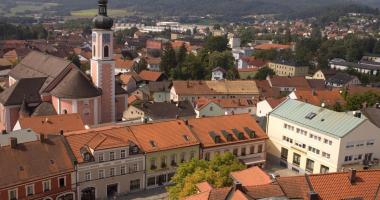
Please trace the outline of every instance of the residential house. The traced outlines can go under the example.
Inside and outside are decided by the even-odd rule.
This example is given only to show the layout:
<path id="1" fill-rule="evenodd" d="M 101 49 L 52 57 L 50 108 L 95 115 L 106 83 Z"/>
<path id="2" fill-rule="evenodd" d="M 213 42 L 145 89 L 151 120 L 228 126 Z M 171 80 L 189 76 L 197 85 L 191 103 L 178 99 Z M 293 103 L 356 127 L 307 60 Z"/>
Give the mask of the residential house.
<path id="1" fill-rule="evenodd" d="M 72 132 L 65 136 L 72 151 L 77 161 L 76 168 L 77 177 L 76 178 L 77 199 L 100 199 L 113 198 L 118 195 L 140 190 L 145 188 L 145 180 L 144 176 L 145 166 L 145 158 L 138 141 L 127 127 L 107 126 L 88 130 Z"/>
<path id="2" fill-rule="evenodd" d="M 148 85 L 149 90 L 151 99 L 154 101 L 152 102 L 169 102 L 170 100 L 170 91 L 172 84 L 172 82 L 170 81 L 161 81 L 159 82 L 149 82 Z"/>
<path id="3" fill-rule="evenodd" d="M 378 150 L 380 147 L 378 141 L 380 140 L 379 129 L 366 118 L 360 114 L 351 115 L 346 113 L 337 112 L 292 99 L 288 99 L 273 110 L 269 115 L 267 122 L 267 133 L 270 139 L 267 150 L 270 158 L 284 166 L 296 172 L 303 173 L 318 173 L 335 172 L 356 166 L 359 167 L 378 159 L 380 155 Z"/>
<path id="4" fill-rule="evenodd" d="M 74 164 L 75 160 L 66 145 L 66 142 L 63 136 L 56 136 L 48 137 L 41 135 L 39 140 L 31 141 L 25 141 L 22 143 L 15 137 L 10 137 L 10 144 L 0 148 L 0 170 L 2 171 L 0 181 L 0 199 L 5 200 L 24 199 L 28 199 L 32 200 L 36 199 L 51 200 L 75 200 L 76 186 L 76 174 L 74 170 Z"/>
<path id="5" fill-rule="evenodd" d="M 82 120 L 79 114 L 74 113 L 72 114 L 60 115 L 40 116 L 36 116 L 20 118 L 16 124 L 13 130 L 31 129 L 35 132 L 40 134 L 51 135 L 59 135 L 64 134 L 67 132 L 83 130 L 85 129 L 85 125 Z"/>
<path id="6" fill-rule="evenodd" d="M 301 76 L 294 77 L 276 76 L 269 76 L 265 79 L 268 81 L 269 85 L 271 88 L 275 88 L 281 92 L 279 93 L 285 94 L 283 93 L 287 94 L 295 90 L 305 89 L 309 89 L 311 88 L 309 83 L 305 77 Z"/>
<path id="7" fill-rule="evenodd" d="M 327 81 L 326 80 L 332 76 L 333 76 L 338 72 L 335 70 L 330 70 L 322 69 L 324 70 L 319 70 L 315 72 L 311 78 L 312 79 L 323 80 Z"/>
<path id="8" fill-rule="evenodd" d="M 130 73 L 126 73 L 124 74 L 120 74 L 118 78 L 120 80 L 122 87 L 125 91 L 129 93 L 137 89 L 137 82 L 133 75 Z"/>
<path id="9" fill-rule="evenodd" d="M 124 59 L 120 58 L 116 58 L 118 59 L 115 59 L 115 74 L 121 74 L 130 72 L 134 71 L 137 65 L 137 62 L 133 60 Z"/>
<path id="10" fill-rule="evenodd" d="M 320 90 L 310 89 L 308 90 L 298 90 L 294 91 L 288 95 L 290 99 L 295 99 L 307 103 L 322 107 L 332 108 L 338 104 L 343 107 L 346 103 L 345 98 L 341 95 L 342 91 L 336 89 L 330 90 Z"/>
<path id="11" fill-rule="evenodd" d="M 147 69 L 151 71 L 160 71 L 161 58 L 149 57 L 146 58 L 147 64 Z"/>
<path id="12" fill-rule="evenodd" d="M 220 67 L 217 67 L 213 69 L 212 72 L 211 80 L 223 80 L 225 79 L 226 71 L 225 69 L 224 71 L 224 69 Z"/>
<path id="13" fill-rule="evenodd" d="M 207 98 L 218 98 L 222 99 L 233 98 L 248 98 L 252 99 L 259 96 L 259 91 L 256 85 L 256 81 L 241 80 L 237 80 L 233 81 L 229 80 L 224 80 L 220 81 L 173 81 L 173 85 L 171 89 L 170 99 L 176 102 L 178 101 L 187 100 L 194 102 L 202 97 Z"/>
<path id="14" fill-rule="evenodd" d="M 251 167 L 240 171 L 232 172 L 231 171 L 230 175 L 234 181 L 234 182 L 238 182 L 242 184 L 242 186 L 246 187 L 253 186 L 271 184 L 273 181 L 271 177 L 264 171 L 260 167 L 254 166 L 256 167 Z"/>
<path id="15" fill-rule="evenodd" d="M 361 60 L 363 60 L 375 62 L 380 63 L 380 54 L 364 54 L 364 55 Z"/>
<path id="16" fill-rule="evenodd" d="M 192 131 L 199 140 L 201 145 L 201 158 L 207 160 L 213 159 L 217 155 L 229 152 L 235 156 L 243 163 L 248 166 L 264 166 L 266 161 L 266 141 L 268 138 L 265 133 L 260 127 L 252 116 L 248 114 L 241 114 L 239 115 L 233 115 L 210 117 L 191 119 L 188 120 L 188 125 Z"/>
<path id="17" fill-rule="evenodd" d="M 268 63 L 268 67 L 274 71 L 277 76 L 286 76 L 290 77 L 295 76 L 306 76 L 308 73 L 309 67 L 307 66 L 300 66 L 293 62 L 289 62 L 282 60 L 280 61 L 274 62 L 270 62 Z"/>
<path id="18" fill-rule="evenodd" d="M 268 113 L 269 113 L 280 104 L 287 99 L 285 98 L 269 98 L 262 100 L 257 103 L 256 116 L 259 117 L 266 117 Z"/>
<path id="19" fill-rule="evenodd" d="M 180 119 L 194 118 L 196 114 L 195 115 L 194 109 L 192 105 L 189 101 L 181 101 L 176 103 L 170 102 L 142 102 L 130 105 L 124 113 L 123 119 L 126 121 L 142 121 L 146 120 L 149 121 L 153 121 L 167 119 L 171 119 L 182 118 Z"/>
<path id="20" fill-rule="evenodd" d="M 174 175 L 176 169 L 179 163 L 186 162 L 192 159 L 199 159 L 199 142 L 183 120 L 171 120 L 162 122 L 134 125 L 129 127 L 133 133 L 145 154 L 146 166 L 146 171 L 145 178 L 146 176 L 145 187 L 148 188 L 152 188 L 169 184 L 171 179 Z"/>
<path id="21" fill-rule="evenodd" d="M 254 100 L 250 99 L 208 99 L 202 98 L 195 101 L 195 111 L 197 114 L 197 118 L 202 117 L 228 115 L 240 114 L 247 113 L 252 115 L 256 113 L 256 103 Z"/>
<path id="22" fill-rule="evenodd" d="M 338 72 L 338 73 L 333 76 L 332 76 L 326 80 L 326 85 L 329 86 L 333 87 L 337 87 L 341 88 L 342 87 L 347 87 L 353 85 L 360 85 L 361 83 L 357 76 L 350 75 L 346 73 Z"/>

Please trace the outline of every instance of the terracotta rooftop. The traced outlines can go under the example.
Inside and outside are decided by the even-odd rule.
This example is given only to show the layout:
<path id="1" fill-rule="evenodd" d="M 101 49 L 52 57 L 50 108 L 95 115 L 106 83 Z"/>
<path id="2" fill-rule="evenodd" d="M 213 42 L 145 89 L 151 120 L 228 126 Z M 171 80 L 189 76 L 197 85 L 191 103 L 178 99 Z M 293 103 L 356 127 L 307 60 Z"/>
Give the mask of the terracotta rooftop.
<path id="1" fill-rule="evenodd" d="M 256 166 L 255 167 L 251 167 L 241 171 L 233 172 L 230 174 L 233 179 L 240 182 L 243 186 L 250 186 L 263 185 L 270 184 L 272 181 L 270 176 L 260 168 Z"/>
<path id="2" fill-rule="evenodd" d="M 270 83 L 271 87 L 293 87 L 297 89 L 297 90 L 302 89 L 310 89 L 310 86 L 306 78 L 302 76 L 287 77 L 285 76 L 272 76 L 274 77 L 270 77 Z"/>
<path id="3" fill-rule="evenodd" d="M 165 75 L 161 72 L 152 71 L 144 70 L 142 71 L 141 71 L 139 75 L 141 78 L 142 79 L 148 81 L 158 81 L 162 80 L 162 79 Z"/>
<path id="4" fill-rule="evenodd" d="M 60 134 L 61 130 L 64 133 L 73 131 L 84 130 L 85 126 L 80 116 L 80 115 L 75 113 L 75 114 L 56 115 L 46 116 L 35 116 L 24 118 L 20 118 L 19 121 L 21 128 L 24 129 L 29 128 L 33 130 L 34 132 L 42 134 Z"/>
<path id="5" fill-rule="evenodd" d="M 247 81 L 238 80 L 238 81 L 223 80 L 221 81 L 173 81 L 173 86 L 177 94 L 184 95 L 191 95 L 196 94 L 200 95 L 225 94 L 237 94 L 258 95 L 259 93 L 258 89 L 256 86 L 256 82 L 247 80 Z"/>
<path id="6" fill-rule="evenodd" d="M 37 141 L 22 143 L 18 144 L 14 149 L 9 146 L 0 148 L 0 171 L 5 172 L 1 174 L 0 183 L 0 188 L 11 187 L 22 183 L 31 182 L 57 175 L 74 171 L 73 161 L 66 147 L 64 139 L 62 136 L 53 136 L 45 139 L 45 142 Z"/>
<path id="7" fill-rule="evenodd" d="M 202 146 L 207 147 L 221 146 L 222 145 L 237 143 L 243 143 L 249 141 L 259 140 L 263 140 L 268 139 L 266 135 L 259 125 L 257 123 L 253 117 L 248 114 L 240 114 L 238 115 L 229 115 L 223 116 L 209 117 L 194 119 L 189 119 L 188 122 L 191 129 L 200 141 Z M 232 137 L 232 141 L 227 141 L 226 137 L 224 133 L 229 133 Z M 243 139 L 238 139 L 237 133 L 242 133 Z M 212 137 L 220 136 L 220 142 L 218 142 Z"/>
<path id="8" fill-rule="evenodd" d="M 266 100 L 271 107 L 274 108 L 276 107 L 284 101 L 286 100 L 286 97 L 282 97 L 284 98 L 270 98 L 266 99 Z"/>
<path id="9" fill-rule="evenodd" d="M 129 70 L 133 69 L 133 68 L 136 64 L 136 62 L 134 60 L 120 59 L 116 59 L 115 62 L 115 66 L 116 68 L 125 69 L 131 69 Z"/>
<path id="10" fill-rule="evenodd" d="M 292 47 L 290 45 L 274 44 L 265 43 L 265 44 L 256 45 L 254 48 L 259 50 L 263 50 L 278 49 L 288 49 Z"/>
<path id="11" fill-rule="evenodd" d="M 212 185 L 210 184 L 206 181 L 196 184 L 196 186 L 199 192 L 205 192 L 209 191 L 213 189 Z"/>
<path id="12" fill-rule="evenodd" d="M 102 150 L 130 146 L 131 142 L 136 145 L 138 145 L 138 143 L 132 132 L 130 131 L 128 127 L 119 127 L 111 125 L 110 126 L 102 127 L 88 130 L 72 132 L 65 136 L 78 162 L 84 162 L 83 157 L 81 154 L 81 150 L 83 147 L 87 147 L 95 151 L 98 150 Z"/>
<path id="13" fill-rule="evenodd" d="M 201 109 L 205 106 L 212 102 L 213 102 L 219 105 L 220 107 L 225 108 L 240 108 L 253 107 L 256 105 L 256 101 L 255 101 L 252 99 L 245 98 L 237 99 L 213 99 L 201 98 L 197 100 L 196 99 L 196 104 L 198 107 L 198 109 Z"/>
<path id="14" fill-rule="evenodd" d="M 337 103 L 336 102 L 340 103 L 340 105 L 345 105 L 346 103 L 339 90 L 333 89 L 335 90 L 313 90 L 309 89 L 311 90 L 298 90 L 293 92 L 297 95 L 297 100 L 312 104 L 317 106 L 321 106 L 323 102 L 326 106 L 333 106 Z"/>
<path id="15" fill-rule="evenodd" d="M 369 170 L 365 171 L 357 171 L 355 180 L 351 184 L 349 176 L 350 172 L 344 172 L 325 174 L 316 174 L 310 175 L 310 181 L 314 189 L 318 194 L 320 199 L 360 199 L 367 200 L 380 199 L 380 170 Z"/>
<path id="16" fill-rule="evenodd" d="M 180 120 L 170 120 L 172 121 L 167 121 L 152 123 L 138 125 L 134 125 L 129 127 L 136 137 L 138 142 L 141 146 L 144 151 L 149 153 L 159 151 L 192 146 L 200 144 L 190 130 L 186 125 L 184 121 Z"/>

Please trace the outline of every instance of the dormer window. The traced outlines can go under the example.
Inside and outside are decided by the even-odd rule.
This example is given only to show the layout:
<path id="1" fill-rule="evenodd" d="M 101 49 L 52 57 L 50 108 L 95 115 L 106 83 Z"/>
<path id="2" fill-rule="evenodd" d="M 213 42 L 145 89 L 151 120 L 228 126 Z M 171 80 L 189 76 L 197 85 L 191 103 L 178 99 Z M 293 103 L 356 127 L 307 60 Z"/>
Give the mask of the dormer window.
<path id="1" fill-rule="evenodd" d="M 152 140 L 149 142 L 152 147 L 155 148 L 156 147 L 156 143 Z"/>
<path id="2" fill-rule="evenodd" d="M 85 154 L 84 152 L 84 161 L 88 162 L 91 161 L 91 157 L 90 153 L 86 152 Z"/>

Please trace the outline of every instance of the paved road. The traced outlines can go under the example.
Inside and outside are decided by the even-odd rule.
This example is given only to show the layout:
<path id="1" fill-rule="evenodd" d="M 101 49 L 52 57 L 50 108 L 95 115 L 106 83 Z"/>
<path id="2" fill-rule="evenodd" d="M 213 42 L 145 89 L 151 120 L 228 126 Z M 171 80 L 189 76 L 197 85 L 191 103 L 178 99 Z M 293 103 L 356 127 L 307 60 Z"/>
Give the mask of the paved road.
<path id="1" fill-rule="evenodd" d="M 117 198 L 117 200 L 166 200 L 168 199 L 168 195 L 164 187 L 160 188 L 157 188 L 134 193 L 125 195 Z"/>

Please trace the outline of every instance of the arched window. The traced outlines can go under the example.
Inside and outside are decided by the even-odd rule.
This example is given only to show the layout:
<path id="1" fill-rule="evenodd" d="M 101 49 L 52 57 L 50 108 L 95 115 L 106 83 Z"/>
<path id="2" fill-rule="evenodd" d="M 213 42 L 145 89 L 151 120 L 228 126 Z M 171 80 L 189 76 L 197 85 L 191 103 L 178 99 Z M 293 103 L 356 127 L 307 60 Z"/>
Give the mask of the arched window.
<path id="1" fill-rule="evenodd" d="M 94 58 L 96 54 L 96 49 L 94 44 L 93 46 L 93 50 L 92 48 L 93 56 Z"/>
<path id="2" fill-rule="evenodd" d="M 109 57 L 109 48 L 106 44 L 106 46 L 104 46 L 104 57 L 107 57 L 105 58 Z"/>

